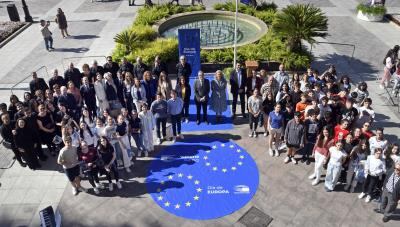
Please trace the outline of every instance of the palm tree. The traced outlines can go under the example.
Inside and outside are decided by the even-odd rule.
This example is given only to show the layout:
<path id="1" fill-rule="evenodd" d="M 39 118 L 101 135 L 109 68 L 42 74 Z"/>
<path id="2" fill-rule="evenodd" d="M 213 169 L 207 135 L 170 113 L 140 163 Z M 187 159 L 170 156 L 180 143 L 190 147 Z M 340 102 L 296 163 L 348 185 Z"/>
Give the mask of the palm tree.
<path id="1" fill-rule="evenodd" d="M 132 30 L 127 29 L 118 34 L 114 37 L 114 41 L 124 46 L 125 46 L 126 52 L 126 54 L 129 54 L 132 50 L 134 45 L 138 38 L 135 32 L 131 31 Z"/>
<path id="2" fill-rule="evenodd" d="M 321 9 L 309 4 L 306 5 L 302 4 L 297 4 L 293 5 L 290 5 L 283 9 L 277 15 L 273 23 L 272 27 L 275 32 L 279 35 L 286 40 L 288 47 L 290 51 L 302 51 L 302 39 L 308 42 L 311 44 L 315 43 L 315 37 L 323 37 L 327 36 L 328 20 L 324 13 L 321 10 Z"/>

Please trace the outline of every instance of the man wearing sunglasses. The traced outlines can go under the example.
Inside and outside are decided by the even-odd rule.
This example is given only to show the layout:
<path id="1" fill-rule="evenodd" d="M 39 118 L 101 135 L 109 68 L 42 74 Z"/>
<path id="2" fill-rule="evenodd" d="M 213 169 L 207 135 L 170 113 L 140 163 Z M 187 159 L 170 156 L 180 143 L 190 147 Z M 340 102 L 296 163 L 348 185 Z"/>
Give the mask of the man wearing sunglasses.
<path id="1" fill-rule="evenodd" d="M 382 201 L 380 207 L 380 209 L 375 209 L 376 212 L 385 214 L 384 215 L 383 219 L 383 222 L 387 222 L 390 220 L 391 216 L 396 209 L 398 202 L 400 199 L 400 162 L 397 162 L 393 170 L 387 172 L 387 175 L 383 185 Z"/>

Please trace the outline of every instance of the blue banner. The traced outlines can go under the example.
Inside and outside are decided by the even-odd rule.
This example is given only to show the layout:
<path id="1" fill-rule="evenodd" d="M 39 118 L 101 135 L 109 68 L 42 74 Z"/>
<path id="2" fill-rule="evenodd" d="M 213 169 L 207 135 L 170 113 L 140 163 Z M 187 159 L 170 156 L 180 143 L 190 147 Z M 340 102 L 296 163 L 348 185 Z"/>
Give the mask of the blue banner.
<path id="1" fill-rule="evenodd" d="M 185 55 L 184 56 L 186 57 L 186 61 L 191 65 L 192 71 L 191 77 L 197 77 L 197 74 L 201 67 L 200 58 L 200 29 L 180 29 L 178 30 L 179 52 L 179 56 Z"/>
<path id="2" fill-rule="evenodd" d="M 247 5 L 250 5 L 251 4 L 251 0 L 240 0 L 240 3 Z"/>
<path id="3" fill-rule="evenodd" d="M 148 176 L 146 180 L 147 191 L 158 205 L 168 212 L 184 218 L 200 220 L 205 220 L 219 218 L 237 211 L 248 203 L 256 193 L 259 183 L 259 174 L 257 166 L 250 154 L 244 149 L 232 141 L 209 137 L 198 136 L 190 139 L 186 139 L 165 147 L 162 151 L 155 156 L 148 169 Z"/>

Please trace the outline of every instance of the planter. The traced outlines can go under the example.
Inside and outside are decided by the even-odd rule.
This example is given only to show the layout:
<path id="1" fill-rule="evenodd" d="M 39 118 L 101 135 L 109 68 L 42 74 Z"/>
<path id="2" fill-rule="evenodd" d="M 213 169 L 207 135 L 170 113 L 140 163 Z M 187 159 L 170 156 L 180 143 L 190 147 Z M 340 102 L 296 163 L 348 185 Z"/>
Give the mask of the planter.
<path id="1" fill-rule="evenodd" d="M 384 16 L 384 14 L 376 15 L 365 13 L 363 13 L 363 12 L 359 10 L 357 16 L 358 19 L 371 22 L 379 22 L 383 20 Z"/>

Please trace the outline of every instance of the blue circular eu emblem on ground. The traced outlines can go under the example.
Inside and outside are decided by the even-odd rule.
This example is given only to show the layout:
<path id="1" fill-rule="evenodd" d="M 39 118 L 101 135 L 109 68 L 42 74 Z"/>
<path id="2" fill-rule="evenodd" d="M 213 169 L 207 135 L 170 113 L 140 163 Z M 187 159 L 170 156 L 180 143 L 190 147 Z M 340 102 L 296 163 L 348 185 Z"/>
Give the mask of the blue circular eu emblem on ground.
<path id="1" fill-rule="evenodd" d="M 176 143 L 163 149 L 150 164 L 149 174 L 146 180 L 147 189 L 156 203 L 165 210 L 180 217 L 199 220 L 214 219 L 233 213 L 248 203 L 255 194 L 259 183 L 259 176 L 256 164 L 251 156 L 241 147 L 231 141 L 204 137 L 198 137 Z"/>

